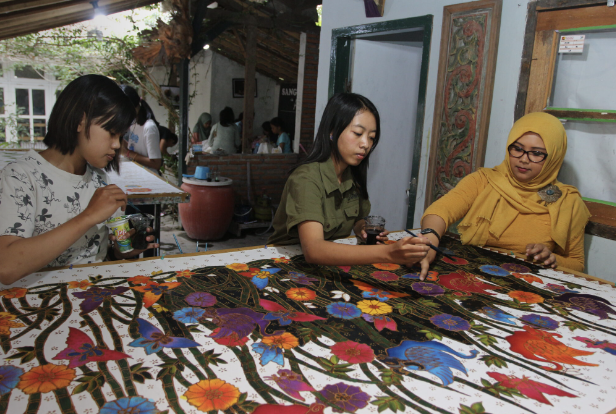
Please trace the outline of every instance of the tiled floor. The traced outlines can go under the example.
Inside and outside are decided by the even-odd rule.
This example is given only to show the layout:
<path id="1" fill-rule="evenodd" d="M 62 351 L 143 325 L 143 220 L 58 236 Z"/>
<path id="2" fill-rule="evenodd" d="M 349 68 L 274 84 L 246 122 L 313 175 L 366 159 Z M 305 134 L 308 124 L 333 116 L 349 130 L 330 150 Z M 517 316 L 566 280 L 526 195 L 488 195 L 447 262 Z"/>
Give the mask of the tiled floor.
<path id="1" fill-rule="evenodd" d="M 161 217 L 161 255 L 172 255 L 180 253 L 173 237 L 174 233 L 177 238 L 183 253 L 196 253 L 197 241 L 189 238 L 185 231 L 180 228 L 177 221 L 168 216 Z M 272 230 L 263 235 L 258 235 L 266 229 L 249 229 L 242 231 L 241 236 L 237 237 L 229 233 L 219 240 L 207 242 L 207 247 L 208 251 L 229 249 L 256 246 L 265 246 L 268 237 L 272 234 Z M 205 242 L 199 242 L 199 252 L 205 251 Z"/>

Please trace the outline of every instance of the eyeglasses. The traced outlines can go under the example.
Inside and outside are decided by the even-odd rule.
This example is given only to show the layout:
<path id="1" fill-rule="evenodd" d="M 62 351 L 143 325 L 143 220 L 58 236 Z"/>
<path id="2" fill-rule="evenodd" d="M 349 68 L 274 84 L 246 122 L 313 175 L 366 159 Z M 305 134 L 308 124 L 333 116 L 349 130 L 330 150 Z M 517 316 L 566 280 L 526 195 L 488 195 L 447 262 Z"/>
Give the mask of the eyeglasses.
<path id="1" fill-rule="evenodd" d="M 515 158 L 520 158 L 524 156 L 525 153 L 528 157 L 529 161 L 535 163 L 539 163 L 543 161 L 547 158 L 548 154 L 540 151 L 525 151 L 520 147 L 514 144 L 512 144 L 508 147 L 508 151 L 511 156 Z"/>

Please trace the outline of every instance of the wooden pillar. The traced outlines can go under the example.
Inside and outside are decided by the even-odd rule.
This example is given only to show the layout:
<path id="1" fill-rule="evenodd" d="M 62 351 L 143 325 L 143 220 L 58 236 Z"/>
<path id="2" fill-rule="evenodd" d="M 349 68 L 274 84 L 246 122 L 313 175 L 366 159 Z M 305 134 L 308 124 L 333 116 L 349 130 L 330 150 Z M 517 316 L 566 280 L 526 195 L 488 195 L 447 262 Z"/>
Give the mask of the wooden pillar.
<path id="1" fill-rule="evenodd" d="M 251 139 L 253 134 L 254 114 L 254 99 L 256 84 L 255 80 L 256 70 L 256 50 L 257 46 L 256 33 L 256 26 L 252 25 L 247 25 L 246 31 L 245 66 L 244 87 L 243 124 L 242 153 L 251 153 Z"/>
<path id="2" fill-rule="evenodd" d="M 296 101 L 296 108 L 295 131 L 293 146 L 293 152 L 298 154 L 300 150 L 300 146 L 302 123 L 303 94 L 304 84 L 305 60 L 306 50 L 307 34 L 303 31 L 300 36 L 300 48 L 298 64 L 297 92 Z"/>
<path id="3" fill-rule="evenodd" d="M 178 186 L 182 184 L 182 179 L 183 175 L 186 171 L 186 164 L 185 159 L 187 151 L 189 132 L 188 127 L 189 97 L 189 59 L 182 59 L 179 64 L 180 92 L 179 112 L 178 155 Z"/>

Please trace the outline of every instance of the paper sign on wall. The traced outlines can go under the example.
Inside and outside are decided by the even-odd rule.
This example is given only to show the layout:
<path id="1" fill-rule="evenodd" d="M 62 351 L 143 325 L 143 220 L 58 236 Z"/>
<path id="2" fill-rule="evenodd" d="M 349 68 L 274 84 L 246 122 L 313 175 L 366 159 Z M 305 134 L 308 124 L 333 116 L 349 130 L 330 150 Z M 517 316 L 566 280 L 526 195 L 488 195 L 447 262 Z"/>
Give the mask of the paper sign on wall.
<path id="1" fill-rule="evenodd" d="M 566 36 L 560 36 L 559 53 L 582 53 L 584 48 L 585 35 L 570 35 Z"/>

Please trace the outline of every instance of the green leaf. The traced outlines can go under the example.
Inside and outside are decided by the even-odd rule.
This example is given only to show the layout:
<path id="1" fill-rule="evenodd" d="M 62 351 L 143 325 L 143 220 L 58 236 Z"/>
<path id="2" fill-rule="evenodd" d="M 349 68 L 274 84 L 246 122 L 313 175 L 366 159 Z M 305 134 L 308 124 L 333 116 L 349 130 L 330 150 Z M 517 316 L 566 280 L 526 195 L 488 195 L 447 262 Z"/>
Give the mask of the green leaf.
<path id="1" fill-rule="evenodd" d="M 419 303 L 423 306 L 431 307 L 435 308 L 439 308 L 441 306 L 432 300 L 424 298 L 422 298 L 417 301 Z"/>
<path id="2" fill-rule="evenodd" d="M 203 353 L 203 356 L 205 360 L 208 365 L 210 364 L 216 366 L 218 366 L 218 364 L 227 364 L 227 361 L 217 357 L 223 355 L 214 353 L 214 350 L 210 350 Z"/>
<path id="3" fill-rule="evenodd" d="M 499 356 L 491 355 L 485 355 L 480 358 L 480 360 L 484 361 L 487 366 L 491 366 L 493 365 L 500 368 L 507 368 L 507 362 L 500 357 Z"/>
<path id="4" fill-rule="evenodd" d="M 483 325 L 477 324 L 476 325 L 475 321 L 471 321 L 471 329 L 472 329 L 483 332 L 489 330 L 490 328 Z"/>
<path id="5" fill-rule="evenodd" d="M 477 339 L 485 345 L 488 346 L 490 346 L 497 343 L 498 342 L 496 338 L 488 334 L 479 334 L 481 335 L 477 335 Z"/>
<path id="6" fill-rule="evenodd" d="M 397 385 L 401 383 L 403 376 L 389 368 L 382 368 L 379 370 L 381 373 L 381 379 L 385 384 L 389 386 L 393 385 Z"/>
<path id="7" fill-rule="evenodd" d="M 425 334 L 428 340 L 442 340 L 443 337 L 438 332 L 430 330 L 420 330 L 417 332 L 423 333 Z"/>
<path id="8" fill-rule="evenodd" d="M 88 390 L 89 383 L 81 383 L 83 384 L 79 384 L 77 387 L 76 386 L 72 392 L 72 396 L 73 395 L 79 394 Z"/>
<path id="9" fill-rule="evenodd" d="M 589 330 L 590 328 L 584 324 L 579 322 L 571 321 L 565 321 L 564 324 L 566 326 L 571 330 L 569 331 L 574 331 L 578 329 L 583 330 Z"/>
<path id="10" fill-rule="evenodd" d="M 336 355 L 332 355 L 330 358 L 330 361 L 334 364 L 338 364 L 339 360 L 339 359 Z"/>

